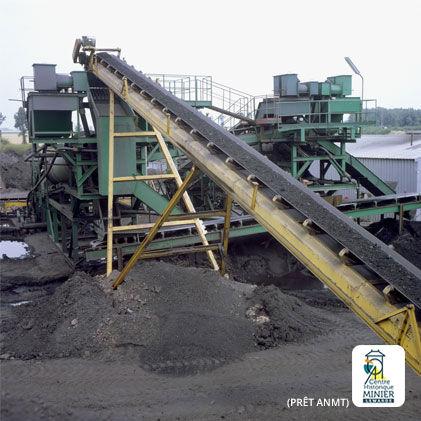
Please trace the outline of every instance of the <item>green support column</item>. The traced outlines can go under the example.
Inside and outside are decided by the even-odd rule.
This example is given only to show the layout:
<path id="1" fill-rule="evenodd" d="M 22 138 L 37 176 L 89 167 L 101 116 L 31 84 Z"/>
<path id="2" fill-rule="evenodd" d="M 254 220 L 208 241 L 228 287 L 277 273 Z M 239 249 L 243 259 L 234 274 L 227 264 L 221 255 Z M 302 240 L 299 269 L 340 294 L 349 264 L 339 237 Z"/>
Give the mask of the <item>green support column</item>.
<path id="1" fill-rule="evenodd" d="M 77 191 L 79 195 L 83 194 L 83 183 L 79 182 L 82 178 L 83 174 L 83 170 L 81 164 L 80 166 L 81 159 L 81 155 L 82 154 L 78 153 L 76 155 L 76 175 Z"/>
<path id="2" fill-rule="evenodd" d="M 307 160 L 309 161 L 304 161 L 301 166 L 301 167 L 297 173 L 297 178 L 301 177 L 305 171 L 309 168 L 313 161 L 311 160 Z"/>
<path id="3" fill-rule="evenodd" d="M 58 243 L 59 239 L 58 230 L 58 217 L 57 212 L 55 208 L 51 208 L 51 211 L 53 215 L 52 233 L 53 237 L 53 241 L 56 243 Z"/>
<path id="4" fill-rule="evenodd" d="M 291 170 L 292 172 L 292 176 L 295 178 L 297 178 L 298 166 L 298 164 L 296 160 L 297 156 L 297 149 L 295 145 L 291 144 L 291 162 L 292 166 Z"/>
<path id="5" fill-rule="evenodd" d="M 147 147 L 145 146 L 141 146 L 141 157 L 142 161 L 141 168 L 141 174 L 146 175 L 147 173 L 147 162 L 148 156 Z"/>
<path id="6" fill-rule="evenodd" d="M 344 174 L 346 171 L 346 161 L 345 157 L 346 151 L 346 146 L 345 142 L 341 142 L 340 145 L 340 154 L 343 158 L 340 159 L 340 164 Z M 343 176 L 341 176 L 341 182 L 345 182 L 346 180 L 347 179 Z"/>
<path id="7" fill-rule="evenodd" d="M 78 258 L 78 222 L 76 221 L 72 221 L 72 257 L 74 262 L 77 262 Z"/>
<path id="8" fill-rule="evenodd" d="M 47 228 L 47 233 L 52 236 L 53 234 L 53 222 L 51 212 L 48 208 L 45 208 L 44 210 L 46 218 Z"/>
<path id="9" fill-rule="evenodd" d="M 67 236 L 66 217 L 62 214 L 60 215 L 61 235 L 61 244 L 62 250 L 64 254 L 67 254 Z"/>

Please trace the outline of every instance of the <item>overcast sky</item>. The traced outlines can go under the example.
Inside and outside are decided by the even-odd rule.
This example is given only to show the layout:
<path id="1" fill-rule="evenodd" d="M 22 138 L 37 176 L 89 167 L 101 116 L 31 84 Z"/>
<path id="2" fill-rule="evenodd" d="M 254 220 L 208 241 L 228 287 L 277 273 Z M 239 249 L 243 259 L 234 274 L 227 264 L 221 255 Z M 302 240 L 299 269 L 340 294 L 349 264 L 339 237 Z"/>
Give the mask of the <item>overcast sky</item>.
<path id="1" fill-rule="evenodd" d="M 73 63 L 71 57 L 74 40 L 83 35 L 95 36 L 99 47 L 120 47 L 127 62 L 146 73 L 166 73 L 210 75 L 218 82 L 255 95 L 272 94 L 272 75 L 297 72 L 301 81 L 314 80 L 322 81 L 329 76 L 352 73 L 343 57 L 350 56 L 365 78 L 365 98 L 376 98 L 380 107 L 421 108 L 421 0 L 382 1 L 372 0 L 335 1 L 235 0 L 190 1 L 186 0 L 124 1 L 94 0 L 1 0 L 1 44 L 0 111 L 8 117 L 2 127 L 14 127 L 13 116 L 20 104 L 8 101 L 9 98 L 20 98 L 19 79 L 21 75 L 32 75 L 32 64 L 37 62 L 57 64 L 57 72 L 64 73 L 81 68 Z M 354 95 L 361 95 L 361 80 L 353 76 Z"/>

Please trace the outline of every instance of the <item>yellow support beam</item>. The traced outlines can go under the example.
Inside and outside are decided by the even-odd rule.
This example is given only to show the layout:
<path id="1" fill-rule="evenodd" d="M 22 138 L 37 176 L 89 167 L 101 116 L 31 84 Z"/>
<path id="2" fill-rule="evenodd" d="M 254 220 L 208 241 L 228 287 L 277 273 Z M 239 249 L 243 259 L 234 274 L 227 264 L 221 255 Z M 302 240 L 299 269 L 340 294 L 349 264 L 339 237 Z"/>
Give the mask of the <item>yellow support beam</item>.
<path id="1" fill-rule="evenodd" d="M 143 137 L 155 137 L 155 132 L 151 131 L 145 131 L 141 132 L 120 132 L 114 133 L 114 137 L 116 138 L 133 137 L 138 137 L 142 138 Z"/>
<path id="2" fill-rule="evenodd" d="M 168 249 L 161 249 L 149 251 L 144 251 L 142 254 L 142 259 L 153 258 L 165 257 L 177 255 L 182 254 L 187 254 L 203 252 L 209 250 L 213 251 L 217 251 L 219 247 L 218 244 L 213 244 L 205 246 L 203 245 L 198 246 L 180 247 L 176 247 Z"/>
<path id="3" fill-rule="evenodd" d="M 112 180 L 115 182 L 139 181 L 163 180 L 166 180 L 173 179 L 176 177 L 172 174 L 157 174 L 153 175 L 149 175 L 131 176 L 116 177 Z"/>
<path id="4" fill-rule="evenodd" d="M 221 217 L 225 217 L 226 213 L 225 210 L 217 210 L 215 211 L 201 211 L 181 214 L 171 215 L 168 217 L 168 221 L 175 220 L 179 221 L 194 218 L 204 219 L 209 218 Z"/>
<path id="5" fill-rule="evenodd" d="M 380 318 L 376 321 L 376 325 L 391 319 L 399 315 L 404 314 L 404 318 L 401 326 L 399 336 L 398 334 L 397 344 L 402 346 L 402 342 L 406 339 L 409 327 L 412 327 L 413 331 L 417 329 L 417 322 L 415 314 L 415 309 L 414 305 L 410 304 L 387 315 Z M 415 337 L 415 345 L 418 355 L 421 361 L 421 339 L 419 335 Z"/>
<path id="6" fill-rule="evenodd" d="M 25 201 L 8 200 L 4 201 L 4 209 L 6 216 L 9 208 L 20 208 L 25 207 L 27 206 L 27 202 Z"/>
<path id="7" fill-rule="evenodd" d="M 113 190 L 114 168 L 114 93 L 110 88 L 109 93 L 109 134 L 108 179 L 108 211 L 107 234 L 107 267 L 106 272 L 108 277 L 112 273 L 113 253 L 113 201 L 114 197 Z"/>
<path id="8" fill-rule="evenodd" d="M 223 235 L 222 241 L 224 253 L 224 256 L 222 260 L 221 267 L 220 271 L 222 275 L 225 275 L 226 269 L 225 257 L 227 256 L 228 252 L 229 235 L 230 227 L 231 215 L 232 205 L 232 201 L 231 197 L 227 195 L 226 198 L 225 211 L 225 215 Z"/>
<path id="9" fill-rule="evenodd" d="M 143 224 L 130 225 L 122 226 L 114 226 L 113 228 L 113 232 L 120 232 L 136 230 L 144 230 L 152 228 L 155 224 L 153 223 L 147 223 Z M 173 226 L 179 226 L 183 225 L 192 224 L 194 223 L 194 220 L 190 219 L 191 220 L 173 221 L 169 221 L 165 222 L 162 226 L 164 227 Z"/>
<path id="10" fill-rule="evenodd" d="M 161 150 L 170 169 L 172 174 L 175 176 L 175 181 L 178 187 L 180 187 L 182 183 L 182 180 L 177 168 L 172 158 L 167 145 L 163 137 L 159 131 L 154 127 L 154 131 Z M 206 232 L 200 220 L 196 218 L 194 221 L 196 228 L 198 234 L 201 239 L 202 244 L 205 246 L 209 244 L 206 236 Z M 187 192 L 185 192 L 182 197 L 188 211 L 188 212 L 192 213 L 196 212 L 194 206 Z M 211 264 L 214 270 L 219 270 L 219 266 L 212 251 L 213 250 L 207 250 L 206 253 Z M 167 126 L 170 120 L 167 117 Z M 166 132 L 169 133 L 169 128 Z"/>
<path id="11" fill-rule="evenodd" d="M 113 289 L 116 289 L 124 280 L 127 275 L 141 256 L 148 246 L 152 241 L 163 224 L 183 195 L 192 181 L 199 171 L 196 167 L 193 167 L 182 184 L 169 202 L 167 206 L 154 225 L 137 249 L 119 275 L 113 284 Z"/>

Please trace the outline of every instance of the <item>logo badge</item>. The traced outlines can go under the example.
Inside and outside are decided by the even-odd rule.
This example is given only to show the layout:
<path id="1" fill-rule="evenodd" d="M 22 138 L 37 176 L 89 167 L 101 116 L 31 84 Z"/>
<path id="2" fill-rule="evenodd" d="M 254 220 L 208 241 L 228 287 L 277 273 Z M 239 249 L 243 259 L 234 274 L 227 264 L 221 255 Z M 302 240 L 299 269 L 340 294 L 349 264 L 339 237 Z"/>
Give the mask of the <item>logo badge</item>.
<path id="1" fill-rule="evenodd" d="M 352 354 L 352 399 L 355 406 L 362 407 L 399 407 L 405 402 L 405 353 L 403 348 L 398 345 L 359 345 L 354 348 Z"/>

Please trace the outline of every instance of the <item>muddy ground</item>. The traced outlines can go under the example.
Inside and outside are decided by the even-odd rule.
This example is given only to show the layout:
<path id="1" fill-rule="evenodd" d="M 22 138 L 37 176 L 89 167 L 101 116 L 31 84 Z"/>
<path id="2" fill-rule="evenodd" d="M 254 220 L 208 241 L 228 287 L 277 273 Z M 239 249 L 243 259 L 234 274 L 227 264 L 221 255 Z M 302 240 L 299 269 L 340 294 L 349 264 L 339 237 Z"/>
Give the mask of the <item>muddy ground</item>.
<path id="1" fill-rule="evenodd" d="M 28 251 L 30 258 L 22 259 L 10 259 L 4 256 L 1 260 L 1 277 L 0 290 L 5 291 L 21 287 L 25 287 L 45 285 L 65 280 L 72 274 L 74 270 L 70 265 L 58 248 L 54 246 L 46 233 L 36 233 L 38 234 L 29 235 L 22 237 L 23 243 L 27 245 Z"/>
<path id="2" fill-rule="evenodd" d="M 280 343 L 303 341 L 308 337 L 329 330 L 329 320 L 297 298 L 287 296 L 274 286 L 255 286 L 228 280 L 207 269 L 177 267 L 166 263 L 145 261 L 138 265 L 128 276 L 125 283 L 114 292 L 110 287 L 110 280 L 102 276 L 92 277 L 83 272 L 77 272 L 65 282 L 57 287 L 52 294 L 32 300 L 26 296 L 26 303 L 12 308 L 2 322 L 3 341 L 0 354 L 21 359 L 89 356 L 138 363 L 147 370 L 178 374 L 189 374 L 233 361 L 248 352 L 275 347 Z M 17 300 L 13 294 L 8 301 Z"/>
<path id="3" fill-rule="evenodd" d="M 375 420 L 418 419 L 421 411 L 421 381 L 412 371 L 406 367 L 406 403 L 400 408 L 356 408 L 351 401 L 351 355 L 353 347 L 360 344 L 381 344 L 381 340 L 373 333 L 278 244 L 265 235 L 230 245 L 230 280 L 203 267 L 206 263 L 196 256 L 162 262 L 140 261 L 117 291 L 111 291 L 112 280 L 103 276 L 73 271 L 46 235 L 41 233 L 25 238 L 30 250 L 30 258 L 21 260 L 1 259 L 0 341 L 1 399 L 0 415 L 2 420 L 178 420 L 304 420 L 371 419 Z M 374 234 L 401 253 L 415 264 L 419 263 L 420 224 L 406 223 L 404 235 L 396 236 L 396 223 L 373 226 Z M 347 398 L 350 408 L 322 407 L 287 409 L 287 399 L 306 397 L 313 398 Z"/>
<path id="4" fill-rule="evenodd" d="M 417 419 L 421 408 L 420 379 L 408 368 L 406 402 L 402 408 L 382 409 L 355 408 L 351 403 L 349 409 L 328 407 L 287 409 L 287 399 L 294 397 L 351 398 L 351 351 L 356 344 L 377 344 L 381 341 L 326 289 L 283 291 L 272 285 L 255 286 L 228 280 L 205 268 L 182 267 L 163 262 L 141 261 L 116 292 L 111 290 L 111 280 L 103 276 L 91 276 L 83 272 L 76 272 L 66 281 L 26 285 L 21 284 L 2 292 L 1 331 L 1 418 L 5 420 L 98 420 L 142 419 L 153 420 L 208 420 L 313 419 L 317 420 L 369 418 L 374 419 Z"/>
<path id="5" fill-rule="evenodd" d="M 406 369 L 406 403 L 400 408 L 356 408 L 351 403 L 348 409 L 327 407 L 287 409 L 287 399 L 293 397 L 351 398 L 351 350 L 356 343 L 378 343 L 378 338 L 361 323 L 348 310 L 335 314 L 334 330 L 329 334 L 310 338 L 304 343 L 289 343 L 265 351 L 248 353 L 229 364 L 223 365 L 211 371 L 202 371 L 193 375 L 181 376 L 163 375 L 143 369 L 139 364 L 88 358 L 34 359 L 28 361 L 16 360 L 2 362 L 3 392 L 1 414 L 3 420 L 43 419 L 64 420 L 211 420 L 336 420 L 340 419 L 353 420 L 362 419 L 385 420 L 418 420 L 421 408 L 420 399 L 420 381 L 410 369 Z"/>

